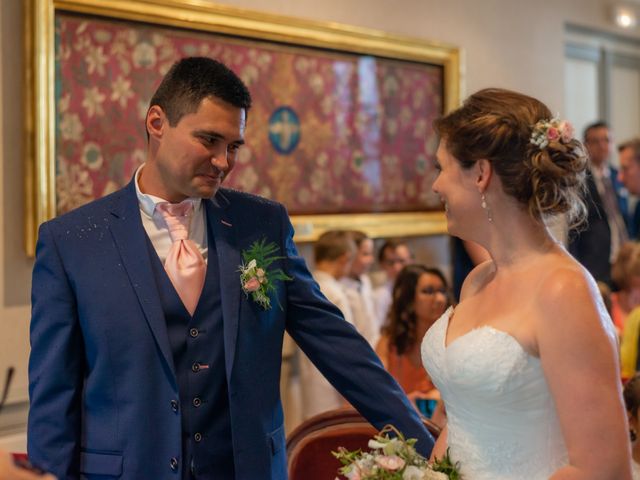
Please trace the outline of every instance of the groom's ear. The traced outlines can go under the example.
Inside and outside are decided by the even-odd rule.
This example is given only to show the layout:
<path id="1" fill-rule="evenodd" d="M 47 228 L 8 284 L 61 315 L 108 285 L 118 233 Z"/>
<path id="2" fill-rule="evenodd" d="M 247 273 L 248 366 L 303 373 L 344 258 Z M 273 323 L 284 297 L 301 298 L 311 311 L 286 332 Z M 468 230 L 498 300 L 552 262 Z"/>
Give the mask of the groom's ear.
<path id="1" fill-rule="evenodd" d="M 157 139 L 161 139 L 166 124 L 168 124 L 168 120 L 165 113 L 161 107 L 157 105 L 152 105 L 149 109 L 147 113 L 146 120 L 146 126 L 149 137 Z"/>
<path id="2" fill-rule="evenodd" d="M 480 193 L 484 193 L 488 187 L 492 176 L 493 172 L 492 164 L 486 159 L 481 159 L 476 162 L 475 166 L 476 172 L 476 185 Z"/>

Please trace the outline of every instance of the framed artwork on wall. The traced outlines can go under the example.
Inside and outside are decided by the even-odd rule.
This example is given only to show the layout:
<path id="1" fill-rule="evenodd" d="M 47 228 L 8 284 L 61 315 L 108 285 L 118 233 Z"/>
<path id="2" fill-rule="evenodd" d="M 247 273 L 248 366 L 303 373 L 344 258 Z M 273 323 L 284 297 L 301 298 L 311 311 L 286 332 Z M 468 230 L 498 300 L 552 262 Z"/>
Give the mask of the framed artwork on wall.
<path id="1" fill-rule="evenodd" d="M 225 185 L 280 201 L 289 209 L 296 232 L 296 241 L 309 241 L 330 228 L 359 228 L 375 237 L 423 235 L 445 232 L 445 222 L 439 200 L 431 191 L 437 140 L 430 124 L 435 118 L 459 104 L 459 51 L 455 48 L 374 31 L 260 13 L 191 0 L 30 0 L 28 9 L 27 192 L 27 251 L 33 254 L 38 224 L 125 186 L 146 156 L 145 114 L 152 94 L 173 62 L 188 55 L 208 56 L 224 62 L 242 78 L 252 92 L 253 104 L 248 116 L 246 143 Z"/>

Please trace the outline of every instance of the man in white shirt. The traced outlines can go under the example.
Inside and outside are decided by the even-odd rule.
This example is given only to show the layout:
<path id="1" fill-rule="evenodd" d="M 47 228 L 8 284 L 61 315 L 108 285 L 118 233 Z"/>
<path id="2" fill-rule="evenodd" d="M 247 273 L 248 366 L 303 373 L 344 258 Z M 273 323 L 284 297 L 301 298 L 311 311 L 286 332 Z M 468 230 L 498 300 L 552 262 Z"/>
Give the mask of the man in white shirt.
<path id="1" fill-rule="evenodd" d="M 351 236 L 354 240 L 357 249 L 349 273 L 339 281 L 345 288 L 345 292 L 348 298 L 355 326 L 358 331 L 369 343 L 375 349 L 380 334 L 380 330 L 375 308 L 373 290 L 371 281 L 367 274 L 375 260 L 373 240 L 362 231 L 350 231 Z"/>
<path id="2" fill-rule="evenodd" d="M 315 268 L 313 272 L 313 276 L 319 286 L 321 291 L 329 301 L 339 308 L 347 322 L 353 325 L 354 323 L 348 297 L 340 280 L 348 274 L 356 251 L 356 246 L 350 234 L 346 231 L 335 230 L 323 233 L 314 245 Z M 346 405 L 343 398 L 311 362 L 307 356 L 301 354 L 300 359 L 302 403 L 302 418 L 307 419 L 314 415 Z"/>
<path id="3" fill-rule="evenodd" d="M 407 265 L 413 262 L 413 256 L 405 242 L 393 240 L 389 240 L 384 243 L 379 252 L 378 256 L 379 264 L 385 275 L 385 282 L 374 289 L 375 312 L 378 324 L 378 330 L 384 325 L 392 299 L 392 292 L 394 283 L 400 271 Z"/>

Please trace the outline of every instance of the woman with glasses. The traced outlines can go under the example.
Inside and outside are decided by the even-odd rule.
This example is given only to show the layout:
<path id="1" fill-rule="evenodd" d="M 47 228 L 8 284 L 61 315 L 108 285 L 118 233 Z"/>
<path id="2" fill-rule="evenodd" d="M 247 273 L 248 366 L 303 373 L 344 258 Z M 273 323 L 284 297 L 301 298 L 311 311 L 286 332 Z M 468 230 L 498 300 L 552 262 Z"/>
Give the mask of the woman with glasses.
<path id="1" fill-rule="evenodd" d="M 403 268 L 396 279 L 392 293 L 392 303 L 376 351 L 386 368 L 410 396 L 429 394 L 435 394 L 434 386 L 422 365 L 420 346 L 422 339 L 429 328 L 444 312 L 449 303 L 447 280 L 440 270 L 422 265 L 414 264 Z"/>

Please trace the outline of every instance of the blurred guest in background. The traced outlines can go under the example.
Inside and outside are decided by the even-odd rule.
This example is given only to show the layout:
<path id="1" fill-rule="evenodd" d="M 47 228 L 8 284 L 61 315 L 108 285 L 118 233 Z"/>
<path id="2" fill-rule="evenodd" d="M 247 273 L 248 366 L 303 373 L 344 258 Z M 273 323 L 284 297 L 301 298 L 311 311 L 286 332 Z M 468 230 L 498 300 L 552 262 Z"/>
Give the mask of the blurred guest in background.
<path id="1" fill-rule="evenodd" d="M 589 125 L 584 132 L 584 141 L 590 161 L 590 165 L 587 177 L 587 194 L 586 203 L 588 211 L 587 220 L 585 225 L 569 233 L 569 251 L 579 262 L 583 264 L 596 280 L 611 284 L 610 270 L 611 264 L 616 257 L 621 246 L 628 238 L 626 223 L 627 201 L 626 195 L 618 178 L 618 173 L 609 163 L 612 141 L 608 125 L 601 121 Z"/>
<path id="2" fill-rule="evenodd" d="M 422 364 L 420 347 L 422 339 L 429 328 L 444 312 L 449 304 L 447 281 L 441 271 L 437 269 L 417 264 L 406 266 L 397 277 L 393 290 L 393 300 L 376 351 L 387 369 L 408 394 L 418 391 L 424 393 L 432 391 L 434 387 Z"/>
<path id="3" fill-rule="evenodd" d="M 640 198 L 640 136 L 623 143 L 618 147 L 620 168 L 618 174 L 619 181 L 623 183 L 629 194 Z M 628 211 L 628 226 L 629 234 L 632 239 L 640 239 L 640 202 L 637 202 L 632 210 Z"/>
<path id="4" fill-rule="evenodd" d="M 640 441 L 638 441 L 638 436 L 640 432 L 640 424 L 638 415 L 640 406 L 640 376 L 636 375 L 626 383 L 623 393 L 628 416 L 631 442 L 632 448 L 632 480 L 640 480 Z"/>
<path id="5" fill-rule="evenodd" d="M 314 245 L 315 269 L 312 273 L 322 292 L 328 300 L 339 308 L 347 322 L 354 324 L 353 317 L 346 294 L 340 280 L 348 274 L 356 251 L 356 246 L 349 232 L 340 230 L 332 230 L 322 234 Z M 305 355 L 300 356 L 302 406 L 302 416 L 303 420 L 322 412 L 340 407 L 345 404 L 345 400 L 333 387 Z"/>
<path id="6" fill-rule="evenodd" d="M 640 242 L 627 242 L 622 248 L 612 268 L 612 279 L 621 289 L 611 294 L 612 306 L 612 317 L 616 326 L 622 334 L 620 351 L 622 374 L 623 379 L 629 379 L 640 369 L 638 363 L 638 351 L 640 339 L 640 294 Z"/>
<path id="7" fill-rule="evenodd" d="M 340 280 L 341 284 L 345 287 L 344 291 L 347 297 L 353 318 L 354 325 L 360 334 L 374 347 L 378 340 L 380 331 L 375 313 L 373 291 L 370 278 L 367 274 L 375 261 L 373 240 L 362 231 L 351 231 L 350 234 L 356 245 L 356 252 L 350 267 L 349 273 Z"/>
<path id="8" fill-rule="evenodd" d="M 615 325 L 621 332 L 624 328 L 625 322 L 632 310 L 640 304 L 640 242 L 627 242 L 621 248 L 612 266 L 611 275 L 613 282 L 619 289 L 611 294 L 611 314 Z"/>
<path id="9" fill-rule="evenodd" d="M 385 322 L 392 299 L 392 291 L 394 283 L 400 271 L 407 265 L 413 262 L 413 256 L 407 244 L 401 241 L 395 240 L 387 240 L 380 249 L 378 255 L 379 264 L 385 276 L 383 283 L 374 289 L 375 309 L 379 328 L 381 328 Z"/>

